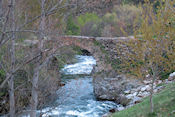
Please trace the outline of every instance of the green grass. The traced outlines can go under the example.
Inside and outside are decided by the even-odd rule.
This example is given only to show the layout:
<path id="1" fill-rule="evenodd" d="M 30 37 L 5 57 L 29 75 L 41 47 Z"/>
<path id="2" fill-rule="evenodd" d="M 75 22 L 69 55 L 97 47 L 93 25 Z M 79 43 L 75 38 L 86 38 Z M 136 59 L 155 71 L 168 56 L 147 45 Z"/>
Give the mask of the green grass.
<path id="1" fill-rule="evenodd" d="M 112 116 L 113 117 L 175 117 L 175 87 L 175 83 L 171 83 L 173 84 L 164 85 L 167 86 L 161 92 L 154 95 L 153 99 L 154 103 L 154 107 L 155 111 L 154 113 L 150 113 L 150 108 L 149 110 L 150 105 L 149 101 L 149 97 L 145 98 L 144 98 L 142 102 L 122 111 L 114 113 Z"/>

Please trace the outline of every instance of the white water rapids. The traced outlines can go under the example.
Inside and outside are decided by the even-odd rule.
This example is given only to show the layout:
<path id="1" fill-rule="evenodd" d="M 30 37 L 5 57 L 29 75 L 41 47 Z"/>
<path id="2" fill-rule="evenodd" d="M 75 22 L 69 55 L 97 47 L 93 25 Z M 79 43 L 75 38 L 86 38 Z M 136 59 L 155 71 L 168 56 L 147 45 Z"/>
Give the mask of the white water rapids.
<path id="1" fill-rule="evenodd" d="M 62 88 L 58 90 L 58 98 L 54 103 L 54 104 L 50 106 L 39 111 L 37 112 L 41 112 L 45 113 L 41 116 L 44 117 L 100 117 L 104 114 L 108 112 L 110 109 L 118 107 L 118 105 L 113 102 L 109 101 L 97 101 L 94 95 L 93 91 L 92 78 L 89 74 L 90 74 L 92 70 L 94 65 L 96 65 L 96 63 L 95 59 L 91 56 L 87 56 L 77 55 L 76 58 L 78 61 L 77 63 L 69 65 L 65 65 L 65 67 L 60 71 L 66 75 L 71 75 L 84 74 L 82 77 L 66 79 L 66 84 Z"/>

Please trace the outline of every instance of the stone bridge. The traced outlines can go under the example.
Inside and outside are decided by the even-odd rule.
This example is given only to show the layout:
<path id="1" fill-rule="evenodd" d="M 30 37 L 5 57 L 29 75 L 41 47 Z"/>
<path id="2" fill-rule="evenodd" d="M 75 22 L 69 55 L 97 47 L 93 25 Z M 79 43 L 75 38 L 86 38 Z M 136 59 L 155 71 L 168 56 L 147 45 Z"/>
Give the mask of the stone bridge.
<path id="1" fill-rule="evenodd" d="M 94 93 L 97 99 L 104 100 L 114 100 L 121 103 L 119 99 L 123 99 L 123 94 L 124 90 L 128 90 L 132 87 L 136 87 L 139 83 L 138 84 L 138 80 L 134 79 L 134 78 L 119 74 L 118 73 L 116 69 L 119 69 L 118 64 L 118 59 L 120 59 L 121 53 L 120 55 L 118 50 L 122 50 L 120 53 L 122 52 L 122 56 L 128 50 L 127 46 L 123 43 L 127 42 L 133 39 L 135 44 L 135 40 L 133 36 L 127 37 L 118 37 L 114 38 L 106 37 L 94 37 L 74 36 L 61 36 L 63 37 L 57 36 L 51 36 L 44 39 L 44 49 L 46 52 L 46 56 L 54 50 L 54 53 L 59 53 L 60 48 L 68 46 L 73 46 L 71 45 L 77 46 L 84 50 L 86 50 L 91 53 L 94 58 L 96 59 L 96 63 L 97 63 L 92 72 L 93 78 Z M 38 52 L 33 49 L 34 52 L 31 53 L 38 53 Z M 57 67 L 52 61 L 52 65 L 50 66 L 54 65 Z M 34 44 L 37 45 L 38 41 Z M 38 46 L 35 46 L 36 50 Z"/>
<path id="2" fill-rule="evenodd" d="M 118 74 L 117 69 L 120 68 L 116 66 L 120 63 L 118 63 L 118 59 L 120 59 L 121 54 L 119 56 L 119 50 L 122 54 L 126 52 L 127 51 L 128 53 L 128 47 L 124 44 L 122 44 L 131 40 L 134 40 L 133 42 L 135 42 L 135 40 L 133 36 L 125 37 L 118 37 L 114 38 L 106 37 L 93 37 L 75 36 L 53 37 L 49 37 L 51 38 L 46 41 L 46 44 L 50 44 L 50 46 L 55 48 L 59 47 L 63 47 L 72 45 L 80 47 L 82 49 L 86 50 L 91 53 L 96 60 L 97 65 L 94 67 L 93 74 L 93 79 L 94 93 L 97 99 L 104 100 L 114 100 L 120 103 L 121 103 L 121 99 L 123 99 L 123 94 L 124 90 L 128 90 L 132 87 L 136 87 L 139 83 L 139 81 L 135 79 L 130 77 L 126 77 L 125 75 Z M 127 102 L 129 101 L 125 101 L 123 102 Z"/>
<path id="3" fill-rule="evenodd" d="M 48 47 L 48 44 L 50 47 L 59 49 L 59 48 L 72 45 L 77 46 L 84 50 L 86 50 L 91 53 L 96 60 L 97 64 L 95 68 L 95 72 L 110 71 L 112 70 L 112 67 L 110 62 L 108 61 L 112 61 L 118 57 L 116 47 L 117 49 L 117 44 L 122 41 L 127 41 L 135 38 L 133 36 L 125 37 L 118 37 L 114 38 L 108 37 L 94 37 L 76 36 L 64 36 L 60 37 L 54 36 L 50 36 L 45 42 L 45 43 Z"/>

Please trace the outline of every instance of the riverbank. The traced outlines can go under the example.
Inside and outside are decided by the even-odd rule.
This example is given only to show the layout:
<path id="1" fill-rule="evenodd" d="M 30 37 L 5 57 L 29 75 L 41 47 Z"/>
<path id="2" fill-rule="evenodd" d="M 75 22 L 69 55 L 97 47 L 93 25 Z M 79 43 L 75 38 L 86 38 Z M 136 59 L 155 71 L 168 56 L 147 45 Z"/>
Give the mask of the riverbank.
<path id="1" fill-rule="evenodd" d="M 151 114 L 149 109 L 150 105 L 149 101 L 149 97 L 143 98 L 142 102 L 124 110 L 115 113 L 110 117 L 158 117 L 174 117 L 175 115 L 175 82 L 167 84 L 164 83 L 162 86 L 166 87 L 161 91 L 153 96 L 154 104 L 154 106 L 155 112 Z"/>
<path id="2" fill-rule="evenodd" d="M 174 117 L 175 115 L 175 96 L 174 98 L 175 92 L 175 80 L 174 73 L 172 73 L 169 78 L 162 81 L 158 80 L 155 82 L 154 87 L 154 94 L 155 92 L 153 99 L 155 107 L 155 113 L 148 113 L 150 112 L 149 110 L 150 106 L 149 99 L 150 81 L 148 80 L 144 80 L 142 86 L 131 90 L 125 91 L 125 95 L 129 100 L 130 98 L 130 102 L 128 106 L 122 107 L 116 109 L 112 109 L 111 108 L 110 113 L 104 115 L 103 117 L 132 117 L 130 116 L 137 117 L 158 117 L 156 116 L 167 117 L 167 116 Z M 115 114 L 112 114 L 113 113 Z"/>

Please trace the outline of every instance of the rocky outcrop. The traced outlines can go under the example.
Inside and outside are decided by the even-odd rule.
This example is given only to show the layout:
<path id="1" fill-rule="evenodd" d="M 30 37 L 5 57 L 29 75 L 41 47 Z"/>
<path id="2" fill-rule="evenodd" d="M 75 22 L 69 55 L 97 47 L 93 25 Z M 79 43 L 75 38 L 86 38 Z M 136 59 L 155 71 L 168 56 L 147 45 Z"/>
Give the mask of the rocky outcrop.
<path id="1" fill-rule="evenodd" d="M 142 102 L 142 99 L 150 95 L 151 85 L 151 79 L 147 79 L 149 80 L 144 80 L 142 81 L 142 85 L 138 86 L 140 87 L 133 88 L 129 90 L 125 90 L 124 92 L 124 96 L 129 100 L 129 102 L 127 106 L 119 105 L 119 107 L 115 108 L 109 110 L 109 113 L 104 114 L 102 117 L 110 117 L 112 114 L 113 113 L 123 110 L 132 106 L 138 103 Z M 175 73 L 172 73 L 169 77 L 169 78 L 162 81 L 163 80 L 156 80 L 154 84 L 154 85 L 153 89 L 154 88 L 153 92 L 156 93 L 160 92 L 161 90 L 165 88 L 164 84 L 167 84 L 175 82 L 175 77 L 171 77 L 175 75 L 172 74 L 175 74 Z"/>
<path id="2" fill-rule="evenodd" d="M 130 100 L 129 105 L 130 106 L 131 106 L 137 103 L 140 103 L 142 98 L 149 96 L 150 94 L 151 87 L 152 83 L 151 79 L 147 80 L 143 80 L 142 82 L 144 83 L 142 85 L 136 88 L 135 88 L 128 90 L 124 91 L 124 96 L 125 94 L 126 98 Z M 160 80 L 156 80 L 153 87 L 154 88 L 153 92 L 155 93 L 159 92 L 162 88 L 165 88 L 159 84 L 164 83 Z"/>
<path id="3" fill-rule="evenodd" d="M 104 78 L 98 77 L 94 78 L 93 82 L 94 88 L 94 93 L 97 99 L 102 100 L 109 100 L 116 101 L 118 103 L 122 103 L 123 105 L 127 105 L 128 102 L 126 98 L 123 94 L 124 94 L 124 91 L 129 90 L 133 88 L 135 88 L 141 85 L 141 82 L 139 80 L 132 78 L 128 78 L 124 75 L 119 75 L 113 78 Z"/>

